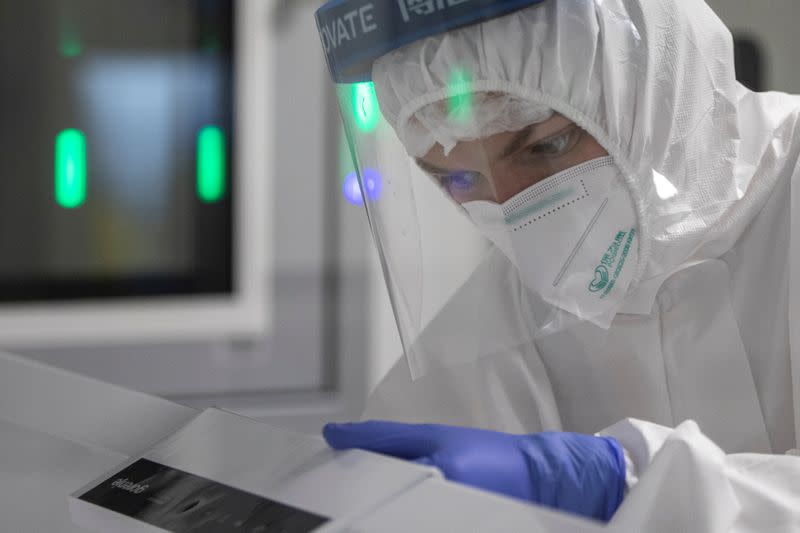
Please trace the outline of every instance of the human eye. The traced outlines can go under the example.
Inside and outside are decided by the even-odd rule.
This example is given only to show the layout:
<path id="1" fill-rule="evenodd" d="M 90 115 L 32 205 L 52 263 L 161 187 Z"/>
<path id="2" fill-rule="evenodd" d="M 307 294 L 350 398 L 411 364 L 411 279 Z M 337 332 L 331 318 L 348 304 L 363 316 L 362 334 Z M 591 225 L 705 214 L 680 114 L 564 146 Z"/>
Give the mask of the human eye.
<path id="1" fill-rule="evenodd" d="M 473 194 L 480 188 L 484 178 L 480 173 L 468 171 L 461 171 L 447 174 L 448 175 L 439 175 L 435 176 L 441 185 L 450 196 L 457 200 L 463 199 Z"/>
<path id="2" fill-rule="evenodd" d="M 527 148 L 526 151 L 529 155 L 535 156 L 558 157 L 567 153 L 575 147 L 582 135 L 582 130 L 575 125 L 571 125 L 566 128 L 551 136 L 543 140 L 538 141 Z"/>

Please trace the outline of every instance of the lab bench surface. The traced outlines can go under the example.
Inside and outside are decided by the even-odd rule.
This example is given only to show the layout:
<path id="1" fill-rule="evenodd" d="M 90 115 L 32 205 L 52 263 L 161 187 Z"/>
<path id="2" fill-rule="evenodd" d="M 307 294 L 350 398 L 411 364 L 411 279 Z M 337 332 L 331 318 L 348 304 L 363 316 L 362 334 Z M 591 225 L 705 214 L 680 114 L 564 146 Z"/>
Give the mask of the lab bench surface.
<path id="1" fill-rule="evenodd" d="M 134 458 L 165 448 L 164 461 L 176 460 L 170 449 L 202 419 L 230 425 L 217 428 L 218 456 L 210 447 L 200 464 L 232 466 L 215 473 L 240 472 L 228 481 L 232 486 L 255 493 L 269 485 L 248 473 L 238 462 L 285 464 L 290 459 L 301 461 L 293 439 L 308 440 L 309 460 L 292 468 L 293 476 L 282 476 L 280 482 L 270 486 L 271 494 L 283 503 L 319 512 L 331 519 L 319 533 L 364 532 L 523 531 L 592 533 L 606 530 L 598 524 L 446 482 L 435 474 L 419 473 L 419 466 L 364 452 L 333 453 L 315 436 L 305 437 L 247 419 L 238 421 L 230 416 L 204 412 L 54 368 L 16 356 L 0 353 L 0 532 L 47 532 L 74 533 L 88 531 L 75 525 L 70 510 L 70 495 Z M 287 457 L 278 457 L 281 447 L 259 445 L 286 441 Z M 222 450 L 240 449 L 234 454 L 226 454 Z"/>

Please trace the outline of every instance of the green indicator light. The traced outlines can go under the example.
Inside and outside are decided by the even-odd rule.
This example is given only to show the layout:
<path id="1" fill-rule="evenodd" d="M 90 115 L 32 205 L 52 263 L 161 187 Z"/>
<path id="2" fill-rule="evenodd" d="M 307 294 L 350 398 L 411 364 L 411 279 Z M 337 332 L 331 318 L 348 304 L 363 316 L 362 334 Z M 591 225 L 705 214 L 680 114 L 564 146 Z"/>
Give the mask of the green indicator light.
<path id="1" fill-rule="evenodd" d="M 371 82 L 358 83 L 353 85 L 353 108 L 356 123 L 359 129 L 365 132 L 370 132 L 376 128 L 380 118 L 380 111 L 373 83 Z"/>
<path id="2" fill-rule="evenodd" d="M 225 195 L 226 181 L 226 153 L 225 136 L 221 129 L 214 126 L 206 126 L 199 131 L 197 142 L 197 195 L 203 202 L 210 203 L 219 201 Z"/>
<path id="3" fill-rule="evenodd" d="M 60 45 L 62 57 L 72 58 L 80 56 L 82 52 L 82 46 L 79 40 L 75 39 L 65 39 Z"/>
<path id="4" fill-rule="evenodd" d="M 452 71 L 448 86 L 448 90 L 449 96 L 448 100 L 449 114 L 450 119 L 457 122 L 464 122 L 470 120 L 472 116 L 473 101 L 472 100 L 472 80 L 469 71 L 465 69 L 460 68 Z"/>
<path id="5" fill-rule="evenodd" d="M 58 134 L 56 139 L 55 162 L 55 194 L 56 202 L 65 209 L 73 209 L 79 207 L 85 202 L 87 189 L 86 182 L 86 137 L 81 131 L 73 129 L 67 129 Z"/>
<path id="6" fill-rule="evenodd" d="M 74 24 L 67 22 L 62 22 L 61 25 L 59 44 L 60 53 L 63 57 L 70 58 L 74 58 L 80 56 L 83 51 L 83 44 L 79 32 Z"/>

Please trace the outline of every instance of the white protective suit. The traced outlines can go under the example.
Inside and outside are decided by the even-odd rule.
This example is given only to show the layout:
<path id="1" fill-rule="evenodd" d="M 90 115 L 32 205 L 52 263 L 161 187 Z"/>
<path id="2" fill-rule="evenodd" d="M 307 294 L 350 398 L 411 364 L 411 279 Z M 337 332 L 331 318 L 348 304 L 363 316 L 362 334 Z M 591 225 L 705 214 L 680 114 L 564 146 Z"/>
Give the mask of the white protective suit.
<path id="1" fill-rule="evenodd" d="M 477 89 L 507 90 L 558 111 L 591 133 L 634 181 L 629 184 L 639 211 L 642 238 L 640 278 L 603 342 L 560 333 L 537 340 L 536 346 L 441 369 L 412 381 L 406 361 L 399 361 L 371 397 L 364 417 L 413 422 L 433 422 L 524 433 L 548 430 L 609 434 L 619 439 L 629 456 L 629 495 L 610 524 L 626 531 L 800 531 L 800 459 L 788 453 L 800 446 L 800 153 L 799 98 L 779 93 L 753 94 L 735 81 L 731 35 L 703 0 L 556 0 L 560 9 L 533 9 L 409 45 L 380 59 L 372 71 L 382 111 L 406 144 L 411 133 L 404 122 L 437 86 L 437 61 L 474 51 L 478 74 Z M 481 267 L 497 273 L 496 305 L 519 306 L 517 277 L 502 274 L 513 266 L 498 252 Z M 448 305 L 473 307 L 468 284 Z M 662 176 L 670 176 L 680 194 L 672 195 L 657 186 Z M 482 38 L 502 31 L 504 46 L 483 46 Z M 429 327 L 431 336 L 448 338 L 435 319 Z M 672 224 L 666 213 L 690 213 Z M 726 208 L 706 210 L 708 204 Z"/>

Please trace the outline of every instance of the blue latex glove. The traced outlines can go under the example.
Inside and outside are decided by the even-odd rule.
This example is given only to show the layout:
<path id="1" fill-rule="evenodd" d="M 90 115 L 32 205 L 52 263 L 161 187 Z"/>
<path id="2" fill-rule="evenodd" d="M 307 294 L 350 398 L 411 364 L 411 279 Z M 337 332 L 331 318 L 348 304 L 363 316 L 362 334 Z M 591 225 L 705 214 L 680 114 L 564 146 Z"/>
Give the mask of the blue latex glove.
<path id="1" fill-rule="evenodd" d="M 323 432 L 328 444 L 336 450 L 357 448 L 437 467 L 448 480 L 604 521 L 610 520 L 624 497 L 626 469 L 623 450 L 615 439 L 570 433 L 541 433 L 530 435 L 515 435 L 483 430 L 437 425 L 412 425 L 388 422 L 373 421 L 363 423 L 326 425 Z"/>

